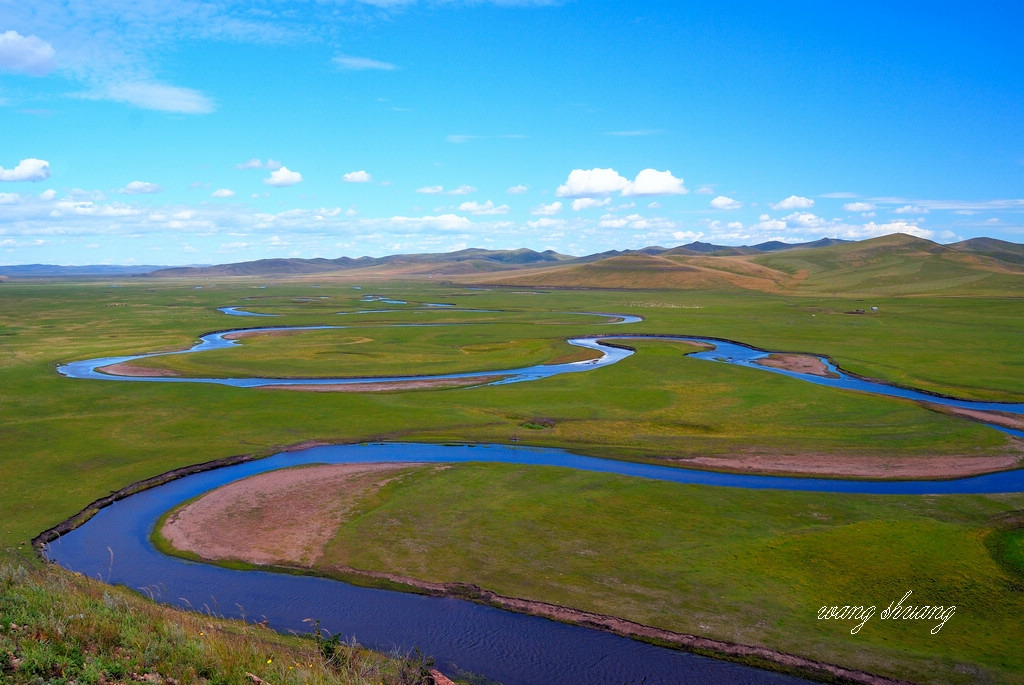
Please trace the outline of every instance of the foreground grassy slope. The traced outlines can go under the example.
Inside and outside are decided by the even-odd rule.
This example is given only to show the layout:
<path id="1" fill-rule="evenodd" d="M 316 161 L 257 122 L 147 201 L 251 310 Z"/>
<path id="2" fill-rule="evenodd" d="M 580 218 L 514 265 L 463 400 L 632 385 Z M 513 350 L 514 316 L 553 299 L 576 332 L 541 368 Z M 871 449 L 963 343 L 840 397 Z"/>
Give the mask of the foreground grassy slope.
<path id="1" fill-rule="evenodd" d="M 434 582 L 472 582 L 507 596 L 523 597 L 629 619 L 649 625 L 741 643 L 761 645 L 877 673 L 924 682 L 1015 682 L 1024 672 L 1020 618 L 1024 610 L 1022 536 L 1003 541 L 1000 523 L 1024 506 L 1024 495 L 908 497 L 846 496 L 690 486 L 558 469 L 472 463 L 441 470 L 426 468 L 369 496 L 350 516 L 315 566 L 328 573 L 336 566 L 392 573 Z M 911 590 L 907 604 L 956 606 L 946 625 L 931 633 L 939 621 L 884 620 L 881 612 Z M 856 635 L 850 632 L 860 621 L 821 621 L 816 618 L 821 605 L 877 605 L 876 613 Z"/>
<path id="2" fill-rule="evenodd" d="M 166 683 L 259 683 L 250 676 L 282 685 L 391 685 L 428 683 L 422 662 L 384 656 L 351 644 L 330 645 L 327 641 L 284 636 L 261 627 L 158 606 L 129 591 L 50 568 L 39 568 L 11 557 L 0 563 L 0 682 L 15 685 L 43 683 L 80 683 L 84 685 L 135 682 Z"/>

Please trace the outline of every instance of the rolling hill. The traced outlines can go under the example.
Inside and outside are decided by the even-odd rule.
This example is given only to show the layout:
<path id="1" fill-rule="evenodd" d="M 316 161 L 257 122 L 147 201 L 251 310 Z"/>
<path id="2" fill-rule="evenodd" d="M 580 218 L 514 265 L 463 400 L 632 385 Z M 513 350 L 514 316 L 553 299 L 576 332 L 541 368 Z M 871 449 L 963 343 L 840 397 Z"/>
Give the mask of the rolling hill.
<path id="1" fill-rule="evenodd" d="M 164 268 L 146 267 L 0 267 L 0 278 L 80 276 L 84 274 L 149 278 L 323 278 L 367 281 L 427 277 L 469 285 L 563 288 L 684 289 L 731 289 L 783 294 L 852 294 L 895 295 L 937 294 L 1024 295 L 1024 245 L 988 238 L 976 238 L 946 245 L 901 233 L 856 242 L 827 238 L 797 245 L 772 241 L 753 246 L 724 246 L 697 242 L 670 248 L 657 246 L 625 251 L 616 250 L 576 257 L 549 251 L 465 249 L 456 252 L 328 259 L 269 259 L 212 266 Z"/>

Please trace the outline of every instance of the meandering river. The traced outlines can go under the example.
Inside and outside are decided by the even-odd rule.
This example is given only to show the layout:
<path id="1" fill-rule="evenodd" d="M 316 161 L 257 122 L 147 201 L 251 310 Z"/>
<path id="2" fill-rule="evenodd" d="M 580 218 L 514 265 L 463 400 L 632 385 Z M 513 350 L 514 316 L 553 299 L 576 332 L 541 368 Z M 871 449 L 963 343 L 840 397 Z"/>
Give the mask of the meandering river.
<path id="1" fill-rule="evenodd" d="M 555 466 L 718 486 L 894 494 L 1024 492 L 1024 470 L 945 481 L 865 481 L 740 475 L 595 459 L 562 451 L 498 446 L 452 446 L 393 443 L 318 447 L 192 475 L 131 496 L 104 509 L 84 525 L 49 544 L 45 555 L 63 566 L 106 581 L 143 589 L 156 600 L 225 616 L 265 619 L 278 631 L 310 632 L 309 619 L 320 619 L 322 627 L 378 649 L 407 652 L 416 647 L 436 658 L 442 671 L 453 673 L 463 669 L 506 683 L 783 683 L 800 679 L 663 648 L 598 631 L 504 611 L 469 602 L 354 587 L 337 581 L 254 571 L 238 571 L 171 558 L 158 553 L 148 540 L 158 516 L 182 501 L 223 484 L 261 472 L 300 464 L 398 461 L 437 462 L 495 461 Z M 584 372 L 619 362 L 633 351 L 599 341 L 627 342 L 652 336 L 610 335 L 573 338 L 571 344 L 601 351 L 601 358 L 582 362 L 463 374 L 351 379 L 197 378 L 113 376 L 97 369 L 150 356 L 139 355 L 88 360 L 60 366 L 59 372 L 68 377 L 122 381 L 217 383 L 245 388 L 281 384 L 331 384 L 503 376 L 497 383 L 526 382 L 565 373 Z M 1024 413 L 1024 405 L 956 400 L 852 377 L 822 358 L 837 378 L 824 378 L 756 365 L 756 369 L 798 377 L 812 383 L 973 409 Z M 735 342 L 688 336 L 653 336 L 657 338 L 711 344 L 714 349 L 689 355 L 710 361 L 751 365 L 771 353 Z M 224 332 L 208 334 L 184 354 L 225 347 L 235 344 Z"/>

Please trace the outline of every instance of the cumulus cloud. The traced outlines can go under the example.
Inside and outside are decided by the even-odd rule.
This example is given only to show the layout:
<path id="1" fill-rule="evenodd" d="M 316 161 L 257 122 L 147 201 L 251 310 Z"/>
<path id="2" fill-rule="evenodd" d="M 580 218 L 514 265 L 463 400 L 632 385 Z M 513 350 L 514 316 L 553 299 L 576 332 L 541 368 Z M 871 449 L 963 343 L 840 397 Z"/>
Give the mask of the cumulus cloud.
<path id="1" fill-rule="evenodd" d="M 689 192 L 683 184 L 683 179 L 677 178 L 669 171 L 659 171 L 649 168 L 639 172 L 635 180 L 624 188 L 622 194 L 628 196 L 632 195 L 639 196 L 685 194 Z"/>
<path id="2" fill-rule="evenodd" d="M 13 30 L 9 30 L 0 34 L 0 71 L 15 73 L 23 73 L 34 76 L 42 76 L 52 71 L 56 66 L 55 58 L 56 52 L 50 44 L 34 35 L 24 36 Z"/>
<path id="3" fill-rule="evenodd" d="M 507 189 L 506 193 L 515 195 L 527 193 L 530 187 L 520 184 L 519 185 L 513 186 Z"/>
<path id="4" fill-rule="evenodd" d="M 714 189 L 710 186 L 705 185 L 698 188 L 694 191 L 696 194 L 703 195 L 712 195 L 715 193 Z"/>
<path id="5" fill-rule="evenodd" d="M 594 168 L 589 170 L 577 169 L 571 171 L 565 183 L 558 187 L 555 194 L 559 197 L 577 198 L 608 195 L 623 190 L 629 185 L 629 181 L 613 169 Z"/>
<path id="6" fill-rule="evenodd" d="M 842 206 L 846 211 L 855 212 L 869 212 L 873 211 L 877 208 L 874 204 L 866 202 L 854 202 L 850 203 L 846 203 Z"/>
<path id="7" fill-rule="evenodd" d="M 777 203 L 771 205 L 772 208 L 776 210 L 783 210 L 806 209 L 813 207 L 815 203 L 814 200 L 804 197 L 793 195 Z"/>
<path id="8" fill-rule="evenodd" d="M 558 201 L 549 204 L 542 204 L 532 209 L 531 214 L 538 216 L 552 216 L 557 214 L 562 210 L 563 206 L 562 202 Z"/>
<path id="9" fill-rule="evenodd" d="M 212 197 L 219 198 L 229 198 L 234 196 L 235 192 L 232 190 L 224 188 L 214 191 L 211 195 Z"/>
<path id="10" fill-rule="evenodd" d="M 490 199 L 484 203 L 480 203 L 473 201 L 463 203 L 459 206 L 459 210 L 477 215 L 503 215 L 508 213 L 510 209 L 509 205 L 505 204 L 496 207 Z"/>
<path id="11" fill-rule="evenodd" d="M 572 209 L 575 211 L 579 211 L 594 208 L 608 206 L 611 201 L 609 197 L 602 200 L 598 200 L 593 198 L 578 198 L 572 202 Z"/>
<path id="12" fill-rule="evenodd" d="M 726 210 L 732 210 L 742 207 L 742 203 L 726 196 L 717 196 L 710 201 L 710 206 L 715 209 Z"/>
<path id="13" fill-rule="evenodd" d="M 334 57 L 332 61 L 339 69 L 355 71 L 373 70 L 382 71 L 392 71 L 398 68 L 396 65 L 390 63 L 363 57 L 341 55 Z"/>
<path id="14" fill-rule="evenodd" d="M 681 179 L 674 177 L 670 171 L 660 171 L 650 168 L 640 171 L 632 182 L 613 169 L 596 168 L 588 170 L 575 169 L 570 173 L 565 183 L 559 186 L 556 191 L 557 197 L 582 198 L 606 196 L 618 192 L 625 196 L 642 196 L 684 194 L 688 192 Z"/>
<path id="15" fill-rule="evenodd" d="M 140 181 L 132 181 L 117 192 L 125 194 L 152 194 L 162 192 L 163 188 L 158 184 Z"/>
<path id="16" fill-rule="evenodd" d="M 45 180 L 49 178 L 51 174 L 48 161 L 32 158 L 22 159 L 14 169 L 6 169 L 0 166 L 0 181 L 11 182 L 37 182 Z"/>
<path id="17" fill-rule="evenodd" d="M 235 168 L 243 170 L 246 169 L 257 169 L 262 168 L 262 161 L 257 158 L 253 158 L 249 160 L 235 165 Z"/>
<path id="18" fill-rule="evenodd" d="M 343 175 L 342 180 L 347 183 L 369 183 L 372 179 L 371 174 L 370 174 L 364 170 L 360 170 L 347 173 Z"/>
<path id="19" fill-rule="evenodd" d="M 294 185 L 302 181 L 302 177 L 301 173 L 292 171 L 283 166 L 271 172 L 269 177 L 263 180 L 265 184 L 277 187 L 286 187 Z"/>

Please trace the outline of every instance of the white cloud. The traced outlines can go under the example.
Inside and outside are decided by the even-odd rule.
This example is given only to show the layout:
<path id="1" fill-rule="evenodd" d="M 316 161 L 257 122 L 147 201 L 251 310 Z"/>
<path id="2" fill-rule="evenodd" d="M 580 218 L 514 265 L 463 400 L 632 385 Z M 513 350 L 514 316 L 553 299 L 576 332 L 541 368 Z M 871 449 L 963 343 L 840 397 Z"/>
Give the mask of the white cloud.
<path id="1" fill-rule="evenodd" d="M 279 160 L 275 160 L 271 158 L 268 158 L 265 164 L 265 168 L 269 170 L 277 170 L 282 168 L 283 164 Z"/>
<path id="2" fill-rule="evenodd" d="M 51 174 L 48 161 L 32 158 L 22 159 L 14 169 L 6 169 L 0 166 L 0 181 L 13 182 L 36 182 L 45 180 L 49 178 Z"/>
<path id="3" fill-rule="evenodd" d="M 532 209 L 531 214 L 538 216 L 552 216 L 557 214 L 562 210 L 563 206 L 562 202 L 558 201 L 549 204 L 542 204 Z"/>
<path id="4" fill-rule="evenodd" d="M 828 225 L 828 221 L 811 213 L 804 212 L 802 213 L 794 213 L 784 218 L 787 226 L 801 228 L 819 228 Z"/>
<path id="5" fill-rule="evenodd" d="M 556 195 L 560 197 L 578 198 L 607 195 L 623 190 L 629 185 L 629 181 L 612 169 L 595 168 L 589 170 L 575 169 L 571 171 L 565 183 L 557 188 Z"/>
<path id="6" fill-rule="evenodd" d="M 726 196 L 718 196 L 710 201 L 710 206 L 713 208 L 723 210 L 732 210 L 742 207 L 742 203 Z"/>
<path id="7" fill-rule="evenodd" d="M 226 198 L 233 197 L 236 193 L 232 190 L 224 188 L 214 191 L 211 195 L 212 197 L 219 198 Z"/>
<path id="8" fill-rule="evenodd" d="M 846 203 L 842 206 L 844 210 L 852 212 L 869 212 L 873 211 L 877 208 L 874 204 L 866 202 L 854 202 L 850 203 Z"/>
<path id="9" fill-rule="evenodd" d="M 689 192 L 683 185 L 683 179 L 674 177 L 668 169 L 664 172 L 649 168 L 639 172 L 635 180 L 622 190 L 622 194 L 626 196 L 670 195 L 677 194 L 685 194 Z"/>
<path id="10" fill-rule="evenodd" d="M 611 201 L 609 197 L 602 200 L 598 200 L 593 198 L 580 198 L 572 201 L 572 209 L 575 211 L 579 211 L 594 208 L 608 206 Z"/>
<path id="11" fill-rule="evenodd" d="M 901 221 L 896 221 L 880 224 L 870 222 L 861 227 L 848 226 L 840 235 L 848 239 L 861 239 L 886 235 L 894 233 L 903 233 L 917 237 L 931 239 L 936 235 L 933 231 L 923 229 L 912 223 Z"/>
<path id="12" fill-rule="evenodd" d="M 561 228 L 565 226 L 566 224 L 565 220 L 561 219 L 555 219 L 544 217 L 539 219 L 527 222 L 527 226 L 534 229 L 544 229 Z"/>
<path id="13" fill-rule="evenodd" d="M 273 171 L 268 178 L 264 179 L 265 184 L 277 187 L 286 187 L 294 185 L 302 181 L 301 173 L 292 171 L 283 166 L 278 169 Z"/>
<path id="14" fill-rule="evenodd" d="M 712 195 L 715 193 L 714 188 L 710 186 L 705 185 L 698 188 L 694 191 L 696 194 L 703 195 Z"/>
<path id="15" fill-rule="evenodd" d="M 894 209 L 893 212 L 897 214 L 928 214 L 929 209 L 915 205 L 907 205 Z"/>
<path id="16" fill-rule="evenodd" d="M 152 82 L 136 81 L 127 81 L 107 85 L 98 92 L 88 93 L 82 96 L 91 99 L 108 99 L 146 109 L 176 113 L 193 114 L 205 114 L 214 111 L 215 107 L 211 100 L 196 90 Z"/>
<path id="17" fill-rule="evenodd" d="M 49 189 L 39 194 L 39 198 L 43 200 L 49 201 L 55 199 L 57 195 L 57 191 L 53 189 Z"/>
<path id="18" fill-rule="evenodd" d="M 162 192 L 163 188 L 158 184 L 140 181 L 132 181 L 117 192 L 124 194 L 152 194 Z"/>
<path id="19" fill-rule="evenodd" d="M 459 207 L 459 211 L 469 212 L 476 215 L 503 215 L 508 213 L 510 209 L 509 205 L 505 204 L 496 207 L 490 199 L 484 203 L 480 203 L 473 201 L 462 203 Z"/>
<path id="20" fill-rule="evenodd" d="M 56 52 L 50 44 L 34 35 L 23 36 L 12 29 L 0 34 L 0 71 L 28 74 L 34 76 L 42 76 L 52 71 L 56 68 L 55 56 Z"/>
<path id="21" fill-rule="evenodd" d="M 399 67 L 393 64 L 368 58 L 342 55 L 333 58 L 332 62 L 340 69 L 358 71 L 368 70 L 389 71 L 395 70 Z"/>
<path id="22" fill-rule="evenodd" d="M 813 207 L 815 203 L 814 200 L 804 197 L 793 195 L 777 203 L 771 205 L 772 209 L 779 210 L 807 209 Z"/>
<path id="23" fill-rule="evenodd" d="M 513 186 L 507 189 L 506 193 L 515 195 L 527 193 L 530 187 L 521 184 L 519 185 Z"/>
<path id="24" fill-rule="evenodd" d="M 435 186 L 430 186 L 417 189 L 415 192 L 422 194 L 437 194 L 460 195 L 466 195 L 477 191 L 477 188 L 469 185 L 461 185 L 454 189 L 446 191 L 443 186 L 437 185 Z"/>
<path id="25" fill-rule="evenodd" d="M 256 158 L 253 158 L 245 162 L 234 165 L 236 169 L 255 169 L 262 168 L 262 163 L 260 159 Z"/>
<path id="26" fill-rule="evenodd" d="M 688 192 L 681 179 L 674 177 L 670 171 L 660 171 L 650 168 L 640 171 L 634 180 L 630 181 L 613 169 L 595 168 L 590 170 L 575 169 L 570 173 L 565 183 L 557 188 L 556 193 L 557 197 L 582 198 L 610 195 L 618 191 L 624 196 L 642 196 L 684 194 Z"/>
<path id="27" fill-rule="evenodd" d="M 364 170 L 360 170 L 347 173 L 343 175 L 342 180 L 348 183 L 369 183 L 372 179 L 370 174 Z"/>

